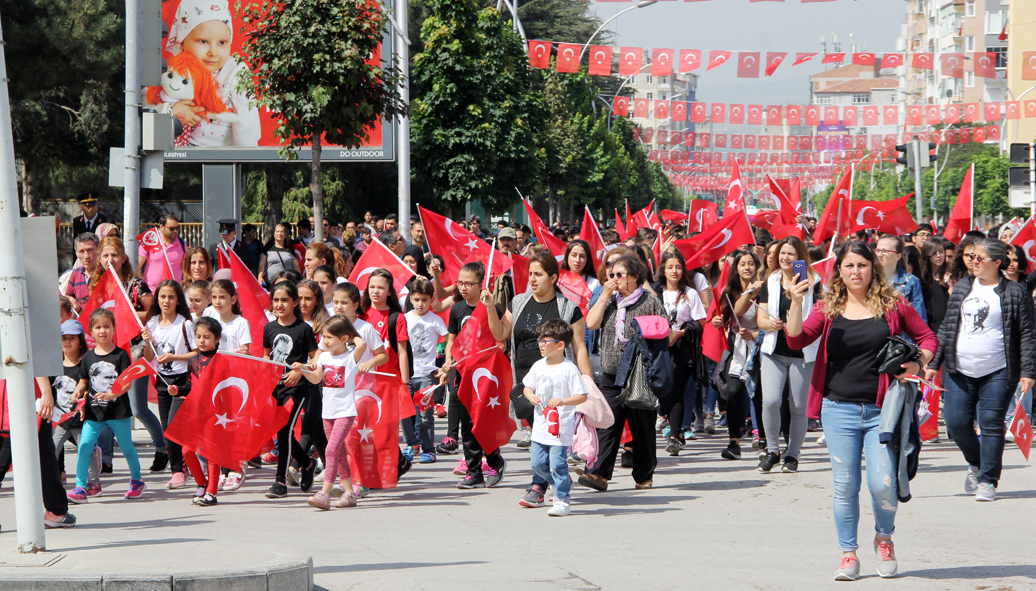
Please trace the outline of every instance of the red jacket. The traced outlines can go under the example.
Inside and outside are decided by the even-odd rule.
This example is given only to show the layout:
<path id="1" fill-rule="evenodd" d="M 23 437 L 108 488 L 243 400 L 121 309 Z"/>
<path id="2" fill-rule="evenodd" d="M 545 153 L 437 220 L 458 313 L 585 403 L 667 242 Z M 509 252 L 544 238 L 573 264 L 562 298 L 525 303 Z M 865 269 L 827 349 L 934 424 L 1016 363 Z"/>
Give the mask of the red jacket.
<path id="1" fill-rule="evenodd" d="M 798 337 L 786 336 L 789 347 L 796 349 L 801 349 L 811 344 L 819 338 L 820 342 L 812 377 L 807 409 L 807 415 L 811 418 L 819 418 L 823 399 L 827 366 L 827 352 L 826 341 L 831 325 L 831 320 L 824 312 L 824 301 L 820 301 L 815 304 L 813 312 L 803 322 L 802 332 Z M 891 335 L 907 334 L 922 349 L 934 353 L 938 348 L 938 339 L 912 306 L 900 296 L 896 307 L 885 313 Z M 889 385 L 890 376 L 886 374 L 879 374 L 879 389 L 876 395 L 876 404 L 880 408 Z"/>

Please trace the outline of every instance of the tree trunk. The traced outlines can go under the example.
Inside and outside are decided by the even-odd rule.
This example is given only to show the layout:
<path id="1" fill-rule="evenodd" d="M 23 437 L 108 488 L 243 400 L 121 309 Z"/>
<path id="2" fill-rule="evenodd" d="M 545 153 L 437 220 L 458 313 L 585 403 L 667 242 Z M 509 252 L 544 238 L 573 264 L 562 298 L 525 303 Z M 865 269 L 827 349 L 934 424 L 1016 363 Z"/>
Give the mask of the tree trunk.
<path id="1" fill-rule="evenodd" d="M 262 239 L 264 243 L 272 240 L 276 224 L 283 220 L 283 206 L 285 166 L 280 164 L 270 164 L 265 170 L 266 197 L 263 210 L 264 228 Z"/>
<path id="2" fill-rule="evenodd" d="M 311 190 L 313 195 L 314 239 L 317 243 L 325 241 L 322 228 L 323 220 L 324 193 L 323 189 L 320 156 L 321 158 L 321 134 L 319 132 L 314 133 L 314 138 L 312 144 L 312 164 Z"/>
<path id="3" fill-rule="evenodd" d="M 40 181 L 37 167 L 33 162 L 23 159 L 22 176 L 23 199 L 22 204 L 23 209 L 28 213 L 39 215 L 40 211 L 40 202 L 41 198 L 40 189 Z"/>

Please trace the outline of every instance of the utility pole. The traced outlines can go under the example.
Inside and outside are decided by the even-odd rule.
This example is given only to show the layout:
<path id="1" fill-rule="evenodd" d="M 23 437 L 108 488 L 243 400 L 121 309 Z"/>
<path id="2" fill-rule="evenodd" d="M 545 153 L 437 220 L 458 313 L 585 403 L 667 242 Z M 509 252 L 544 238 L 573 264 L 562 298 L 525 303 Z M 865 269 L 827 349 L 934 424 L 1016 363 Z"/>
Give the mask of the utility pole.
<path id="1" fill-rule="evenodd" d="M 398 147 L 397 162 L 398 228 L 401 235 L 409 236 L 410 229 L 411 193 L 410 130 L 409 116 L 401 116 L 397 128 L 397 143 Z M 394 35 L 396 52 L 399 58 L 402 77 L 399 90 L 403 104 L 409 105 L 409 75 L 408 0 L 397 0 L 395 5 L 397 28 Z"/>
<path id="2" fill-rule="evenodd" d="M 122 237 L 133 268 L 136 269 L 138 264 L 136 237 L 138 233 L 140 186 L 140 168 L 142 159 L 140 154 L 141 131 L 139 110 L 141 106 L 140 91 L 143 23 L 143 0 L 126 0 L 126 49 L 124 138 L 125 144 L 124 164 L 125 168 L 124 191 L 124 215 Z"/>
<path id="3" fill-rule="evenodd" d="M 0 345 L 4 359 L 4 373 L 8 395 L 12 460 L 18 469 L 15 473 L 15 508 L 19 552 L 34 553 L 46 549 L 39 452 L 34 391 L 33 365 L 29 353 L 30 334 L 26 315 L 28 306 L 24 259 L 18 203 L 10 103 L 3 38 L 0 30 Z"/>
<path id="4" fill-rule="evenodd" d="M 912 161 L 911 165 L 913 168 L 915 184 L 915 206 L 917 223 L 920 224 L 923 220 L 923 211 L 922 186 L 921 173 L 922 166 L 921 162 L 922 154 L 921 149 L 922 143 L 916 138 L 909 144 L 912 148 Z"/>

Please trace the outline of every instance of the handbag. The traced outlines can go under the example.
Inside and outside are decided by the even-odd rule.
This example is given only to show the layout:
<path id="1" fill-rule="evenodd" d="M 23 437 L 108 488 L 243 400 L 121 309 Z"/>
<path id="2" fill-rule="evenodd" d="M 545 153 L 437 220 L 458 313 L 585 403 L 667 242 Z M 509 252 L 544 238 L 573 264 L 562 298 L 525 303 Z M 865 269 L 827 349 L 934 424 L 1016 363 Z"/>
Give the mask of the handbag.
<path id="1" fill-rule="evenodd" d="M 576 406 L 576 411 L 582 414 L 588 425 L 594 428 L 608 428 L 614 424 L 614 415 L 609 405 L 607 400 L 596 385 L 589 376 L 583 375 L 582 379 L 588 390 L 587 400 L 583 403 Z"/>
<path id="2" fill-rule="evenodd" d="M 915 344 L 900 336 L 891 334 L 878 355 L 879 369 L 879 373 L 891 375 L 895 375 L 903 373 L 902 363 L 919 360 L 921 354 L 919 349 Z"/>
<path id="3" fill-rule="evenodd" d="M 589 350 L 588 355 L 591 367 L 592 376 L 595 382 L 600 383 L 603 377 L 603 371 L 601 361 L 600 343 L 602 330 L 599 329 L 594 331 Z"/>
<path id="4" fill-rule="evenodd" d="M 618 398 L 620 402 L 629 408 L 634 409 L 654 410 L 658 405 L 658 400 L 648 383 L 642 356 L 638 350 L 634 359 L 630 373 L 627 378 L 626 385 L 619 394 Z"/>
<path id="5" fill-rule="evenodd" d="M 515 417 L 520 420 L 525 420 L 530 418 L 534 413 L 535 406 L 524 396 L 524 385 L 518 384 L 512 390 L 510 394 L 510 398 Z"/>

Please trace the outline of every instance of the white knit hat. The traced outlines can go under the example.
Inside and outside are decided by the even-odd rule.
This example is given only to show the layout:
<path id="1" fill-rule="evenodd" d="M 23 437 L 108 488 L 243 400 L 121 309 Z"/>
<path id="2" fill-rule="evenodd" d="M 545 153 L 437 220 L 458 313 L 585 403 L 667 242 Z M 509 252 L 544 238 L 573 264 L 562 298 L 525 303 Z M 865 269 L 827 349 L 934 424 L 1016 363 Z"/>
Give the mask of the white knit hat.
<path id="1" fill-rule="evenodd" d="M 183 42 L 194 28 L 206 21 L 215 20 L 225 23 L 233 35 L 233 29 L 229 7 L 228 0 L 181 0 L 174 19 L 170 26 L 166 44 L 166 51 L 174 55 L 179 53 Z"/>

